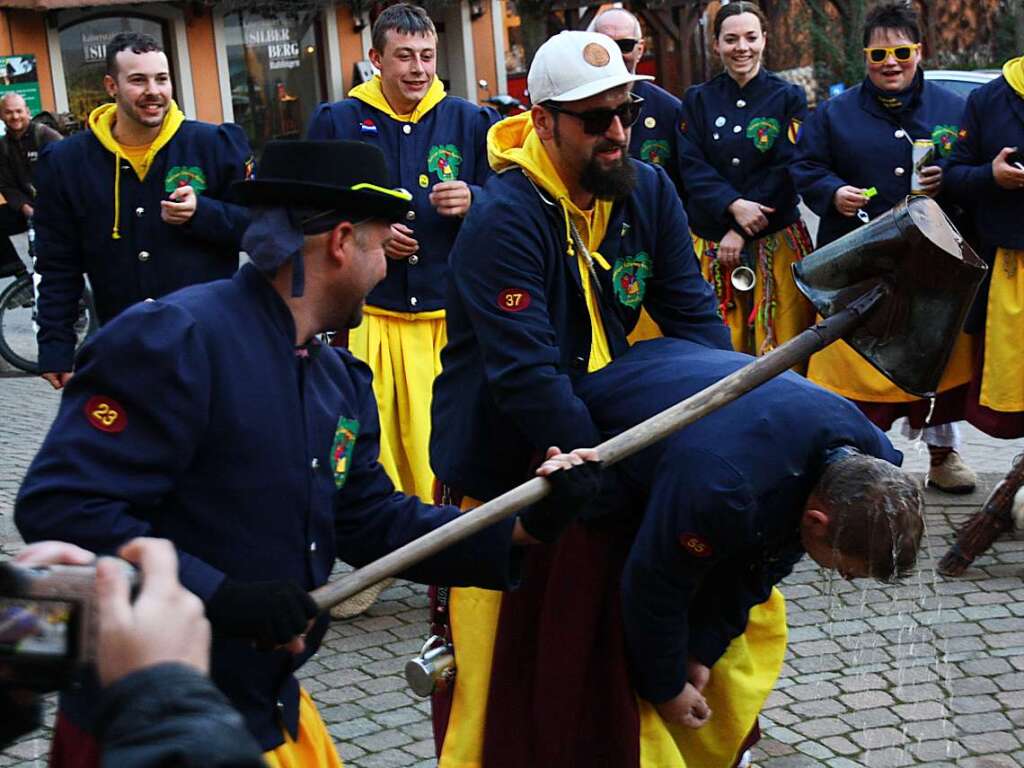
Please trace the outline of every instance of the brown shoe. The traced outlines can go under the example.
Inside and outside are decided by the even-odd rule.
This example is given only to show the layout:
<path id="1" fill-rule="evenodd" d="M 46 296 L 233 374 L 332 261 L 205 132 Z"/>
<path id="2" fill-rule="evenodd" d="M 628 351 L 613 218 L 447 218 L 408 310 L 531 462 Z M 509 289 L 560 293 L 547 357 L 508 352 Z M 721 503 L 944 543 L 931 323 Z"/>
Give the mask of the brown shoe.
<path id="1" fill-rule="evenodd" d="M 951 494 L 968 494 L 975 490 L 977 479 L 974 471 L 964 463 L 957 451 L 950 451 L 941 463 L 930 467 L 926 481 L 927 485 L 943 492 Z"/>
<path id="2" fill-rule="evenodd" d="M 352 618 L 365 612 L 376 602 L 381 592 L 391 585 L 393 578 L 387 578 L 374 584 L 331 608 L 330 613 L 332 619 L 343 619 Z"/>

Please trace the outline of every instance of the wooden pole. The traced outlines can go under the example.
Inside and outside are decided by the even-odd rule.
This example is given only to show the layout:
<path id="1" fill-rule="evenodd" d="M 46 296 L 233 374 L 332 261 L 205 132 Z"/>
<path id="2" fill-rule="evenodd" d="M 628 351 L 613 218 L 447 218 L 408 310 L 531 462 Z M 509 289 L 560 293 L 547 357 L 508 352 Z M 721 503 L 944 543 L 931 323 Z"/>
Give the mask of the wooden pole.
<path id="1" fill-rule="evenodd" d="M 726 405 L 757 386 L 791 368 L 860 325 L 868 314 L 889 292 L 888 286 L 877 285 L 837 314 L 808 329 L 776 349 L 701 391 L 597 446 L 600 457 L 605 465 L 611 465 L 659 441 L 685 426 Z M 549 483 L 545 478 L 535 477 L 364 567 L 310 593 L 319 608 L 324 611 L 384 578 L 397 574 L 428 557 L 540 500 L 550 491 Z"/>

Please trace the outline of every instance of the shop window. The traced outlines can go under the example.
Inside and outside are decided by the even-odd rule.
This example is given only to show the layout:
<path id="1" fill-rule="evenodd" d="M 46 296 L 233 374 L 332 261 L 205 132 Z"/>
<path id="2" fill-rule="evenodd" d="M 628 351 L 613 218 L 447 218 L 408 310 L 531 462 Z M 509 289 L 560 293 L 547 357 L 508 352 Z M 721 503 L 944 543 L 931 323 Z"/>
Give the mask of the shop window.
<path id="1" fill-rule="evenodd" d="M 103 85 L 107 44 L 117 34 L 123 32 L 137 32 L 151 35 L 166 51 L 168 37 L 162 22 L 150 18 L 134 16 L 108 16 L 84 20 L 67 26 L 60 31 L 60 44 L 69 111 L 84 125 L 89 113 L 96 107 L 110 100 Z"/>
<path id="2" fill-rule="evenodd" d="M 314 13 L 285 13 L 271 16 L 243 11 L 224 16 L 224 27 L 234 121 L 243 127 L 257 153 L 269 139 L 301 138 L 316 106 L 326 98 L 321 43 L 322 38 Z"/>

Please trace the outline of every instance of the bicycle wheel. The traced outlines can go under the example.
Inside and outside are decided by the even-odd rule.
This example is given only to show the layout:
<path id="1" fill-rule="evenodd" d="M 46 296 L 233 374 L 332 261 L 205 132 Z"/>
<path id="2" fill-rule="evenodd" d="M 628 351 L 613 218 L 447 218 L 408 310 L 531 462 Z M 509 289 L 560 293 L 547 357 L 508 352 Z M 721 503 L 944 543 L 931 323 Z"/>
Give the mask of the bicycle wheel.
<path id="1" fill-rule="evenodd" d="M 0 295 L 0 355 L 13 366 L 29 373 L 38 373 L 38 351 L 34 321 L 35 313 L 35 294 L 31 275 L 23 274 L 8 286 Z"/>

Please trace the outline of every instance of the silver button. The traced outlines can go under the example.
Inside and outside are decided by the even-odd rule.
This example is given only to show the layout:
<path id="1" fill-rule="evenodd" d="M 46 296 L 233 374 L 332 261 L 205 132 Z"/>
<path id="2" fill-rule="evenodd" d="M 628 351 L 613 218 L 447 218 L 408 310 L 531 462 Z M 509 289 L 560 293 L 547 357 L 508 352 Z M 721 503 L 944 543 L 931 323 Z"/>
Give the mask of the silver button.
<path id="1" fill-rule="evenodd" d="M 733 157 L 730 163 L 734 166 L 739 166 L 740 164 L 740 159 L 737 157 Z"/>
<path id="2" fill-rule="evenodd" d="M 311 467 L 313 470 L 317 470 L 319 468 L 320 464 L 319 459 L 315 457 L 314 457 L 311 462 Z"/>
<path id="3" fill-rule="evenodd" d="M 317 545 L 315 541 L 313 541 L 312 543 L 311 541 L 309 548 L 310 552 L 316 552 L 317 550 Z"/>
<path id="4" fill-rule="evenodd" d="M 137 217 L 141 217 L 145 214 L 145 209 L 142 207 L 137 207 L 135 210 L 135 214 Z"/>
<path id="5" fill-rule="evenodd" d="M 739 108 L 743 108 L 747 105 L 746 104 L 745 100 L 741 99 L 737 100 L 736 105 Z"/>
<path id="6" fill-rule="evenodd" d="M 740 133 L 742 129 L 743 128 L 739 125 L 735 125 L 733 129 L 734 134 L 735 133 Z"/>
<path id="7" fill-rule="evenodd" d="M 901 129 L 897 129 L 894 133 L 894 137 L 898 139 L 902 138 L 905 136 L 905 132 Z"/>
<path id="8" fill-rule="evenodd" d="M 156 300 L 154 299 L 155 298 L 149 297 L 144 300 L 146 302 L 153 302 Z"/>
<path id="9" fill-rule="evenodd" d="M 414 266 L 419 263 L 419 259 L 416 254 L 412 254 L 414 255 L 409 256 L 407 260 L 409 264 Z"/>
<path id="10" fill-rule="evenodd" d="M 284 705 L 279 699 L 276 703 L 276 707 L 279 711 L 283 712 L 284 709 Z"/>
<path id="11" fill-rule="evenodd" d="M 720 127 L 724 126 L 726 122 L 726 118 L 723 116 L 718 116 L 715 121 L 715 126 Z"/>
<path id="12" fill-rule="evenodd" d="M 411 210 L 409 210 L 406 215 L 406 219 L 410 221 L 414 221 L 416 219 L 416 215 L 415 211 Z"/>
<path id="13" fill-rule="evenodd" d="M 413 296 L 409 298 L 409 302 L 412 306 L 416 306 L 418 304 L 418 300 L 417 297 Z"/>
<path id="14" fill-rule="evenodd" d="M 410 125 L 409 124 L 405 124 L 402 129 L 405 134 L 407 135 L 411 133 L 412 129 Z"/>
<path id="15" fill-rule="evenodd" d="M 902 167 L 896 167 L 894 170 L 894 174 L 897 176 L 901 176 L 905 174 L 905 169 Z"/>
<path id="16" fill-rule="evenodd" d="M 150 257 L 149 251 L 140 251 L 138 254 L 138 260 L 141 262 L 147 262 Z"/>
<path id="17" fill-rule="evenodd" d="M 718 140 L 720 139 L 720 136 L 718 132 L 714 132 L 716 133 L 713 133 L 713 139 L 717 141 Z"/>

